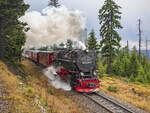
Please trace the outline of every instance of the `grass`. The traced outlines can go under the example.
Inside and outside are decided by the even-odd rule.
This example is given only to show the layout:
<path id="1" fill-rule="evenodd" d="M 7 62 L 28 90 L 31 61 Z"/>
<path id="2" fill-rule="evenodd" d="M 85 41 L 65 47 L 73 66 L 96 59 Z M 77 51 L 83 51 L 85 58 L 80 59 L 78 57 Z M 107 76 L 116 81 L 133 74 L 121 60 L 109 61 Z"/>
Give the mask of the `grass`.
<path id="1" fill-rule="evenodd" d="M 54 90 L 50 89 L 47 89 L 47 92 L 52 95 L 54 95 Z"/>
<path id="2" fill-rule="evenodd" d="M 109 86 L 107 89 L 108 90 L 111 92 L 118 92 L 120 90 L 116 87 Z"/>
<path id="3" fill-rule="evenodd" d="M 41 106 L 49 113 L 84 113 L 84 111 L 78 108 L 78 106 L 71 100 L 66 97 L 63 93 L 63 91 L 59 90 L 56 89 L 51 86 L 48 85 L 48 83 L 47 79 L 42 73 L 41 69 L 40 69 L 35 65 L 29 61 L 28 60 L 24 60 L 22 63 L 25 69 L 30 75 L 26 77 L 26 79 L 23 78 L 17 75 L 13 75 L 8 69 L 6 65 L 2 62 L 0 60 L 0 79 L 5 86 L 7 91 L 9 95 L 4 98 L 8 99 L 10 102 L 10 108 L 11 106 L 10 112 L 15 113 L 40 113 L 42 112 L 38 104 L 36 104 L 35 99 L 39 101 Z"/>
<path id="4" fill-rule="evenodd" d="M 0 61 L 0 66 L 1 64 L 0 71 L 0 78 L 2 82 L 5 87 L 6 91 L 9 95 L 4 97 L 4 98 L 9 100 L 10 102 L 10 112 L 15 113 L 22 113 L 26 112 L 29 113 L 33 113 L 34 110 L 36 113 L 40 113 L 40 109 L 34 104 L 34 100 L 33 98 L 29 98 L 24 95 L 26 91 L 24 88 L 25 86 L 20 85 L 20 84 L 22 81 L 17 78 L 20 78 L 16 75 L 13 75 L 8 69 L 8 68 L 4 63 Z"/>
<path id="5" fill-rule="evenodd" d="M 129 82 L 128 81 L 126 78 L 114 77 L 115 76 L 110 77 L 106 76 L 105 77 L 101 79 L 101 85 L 100 90 L 102 90 L 107 93 L 113 96 L 122 100 L 123 101 L 127 102 L 136 106 L 148 112 L 150 112 L 150 106 L 149 108 L 150 102 L 150 84 L 146 85 L 139 83 L 137 84 Z M 119 90 L 117 92 L 115 91 L 118 87 Z"/>

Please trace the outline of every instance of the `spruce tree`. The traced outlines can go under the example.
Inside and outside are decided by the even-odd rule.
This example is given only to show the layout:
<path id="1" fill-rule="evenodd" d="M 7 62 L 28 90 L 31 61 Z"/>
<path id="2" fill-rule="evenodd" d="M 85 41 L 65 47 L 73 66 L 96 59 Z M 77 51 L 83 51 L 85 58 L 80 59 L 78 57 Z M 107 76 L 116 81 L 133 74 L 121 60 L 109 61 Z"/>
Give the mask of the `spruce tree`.
<path id="1" fill-rule="evenodd" d="M 113 73 L 119 76 L 125 77 L 129 77 L 130 75 L 129 71 L 130 73 L 130 60 L 127 54 L 124 50 L 124 48 L 122 49 L 119 51 L 118 50 L 118 55 L 113 61 L 112 65 L 112 69 Z"/>
<path id="2" fill-rule="evenodd" d="M 49 49 L 49 47 L 47 46 L 43 46 L 38 49 L 39 50 L 44 51 L 48 51 Z"/>
<path id="3" fill-rule="evenodd" d="M 123 71 L 122 76 L 125 77 L 129 77 L 130 75 L 130 62 L 131 64 L 130 59 L 128 54 L 125 54 L 122 59 L 123 65 Z"/>
<path id="4" fill-rule="evenodd" d="M 107 57 L 108 59 L 108 68 L 107 72 L 110 73 L 112 72 L 112 66 L 111 66 L 113 58 L 116 54 L 116 52 L 120 46 L 120 44 L 121 38 L 116 30 L 119 29 L 123 28 L 122 27 L 119 21 L 121 18 L 120 14 L 122 13 L 119 10 L 121 7 L 116 4 L 113 0 L 105 0 L 104 4 L 100 10 L 99 11 L 99 19 L 101 27 L 100 30 L 100 35 L 102 38 L 101 42 L 100 40 L 101 53 L 103 57 Z"/>
<path id="5" fill-rule="evenodd" d="M 73 44 L 72 40 L 68 39 L 66 45 L 69 50 L 72 50 L 73 46 L 72 48 Z"/>
<path id="6" fill-rule="evenodd" d="M 60 48 L 64 48 L 65 46 L 65 44 L 64 43 L 60 43 L 59 46 Z"/>
<path id="7" fill-rule="evenodd" d="M 17 64 L 19 63 L 21 59 L 21 55 L 23 50 L 22 51 L 22 46 L 24 45 L 26 38 L 24 31 L 26 31 L 29 29 L 24 27 L 28 24 L 20 22 L 18 19 L 25 14 L 25 12 L 29 7 L 29 5 L 25 4 L 23 0 L 0 0 L 0 52 L 0 58 L 3 59 L 7 60 L 10 64 Z"/>
<path id="8" fill-rule="evenodd" d="M 55 49 L 56 51 L 58 47 L 57 44 L 54 44 L 50 46 L 50 49 L 55 51 Z"/>
<path id="9" fill-rule="evenodd" d="M 87 48 L 90 50 L 97 50 L 98 48 L 98 46 L 97 39 L 96 39 L 94 30 L 92 29 L 89 35 L 89 37 L 87 43 Z"/>
<path id="10" fill-rule="evenodd" d="M 50 0 L 48 4 L 48 6 L 52 6 L 57 8 L 58 7 L 61 5 L 58 3 L 58 0 Z"/>
<path id="11" fill-rule="evenodd" d="M 147 78 L 147 81 L 150 82 L 150 62 L 145 55 L 144 57 L 143 55 L 142 60 L 141 62 L 145 73 L 145 74 Z"/>
<path id="12" fill-rule="evenodd" d="M 130 66 L 130 70 L 128 71 L 130 71 L 130 75 L 133 75 L 136 79 L 138 77 L 138 82 L 140 77 L 139 76 L 143 75 L 144 73 L 143 67 L 142 66 L 138 59 L 138 57 L 136 47 L 134 47 L 131 55 L 130 61 L 130 65 L 128 66 Z"/>

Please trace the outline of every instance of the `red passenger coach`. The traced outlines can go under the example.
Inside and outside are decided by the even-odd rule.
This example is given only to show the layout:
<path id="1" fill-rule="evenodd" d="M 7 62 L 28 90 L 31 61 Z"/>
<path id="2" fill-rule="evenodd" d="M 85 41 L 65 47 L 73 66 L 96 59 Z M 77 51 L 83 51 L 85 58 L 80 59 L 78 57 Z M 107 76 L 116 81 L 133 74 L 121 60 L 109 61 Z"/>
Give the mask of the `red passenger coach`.
<path id="1" fill-rule="evenodd" d="M 39 63 L 47 67 L 51 65 L 50 64 L 52 63 L 52 60 L 53 52 L 44 51 L 40 51 L 38 55 Z"/>
<path id="2" fill-rule="evenodd" d="M 38 63 L 38 57 L 39 51 L 37 50 L 27 50 L 29 51 L 25 51 L 25 53 L 28 57 L 30 59 L 33 61 Z"/>
<path id="3" fill-rule="evenodd" d="M 29 58 L 30 59 L 35 62 L 43 65 L 44 66 L 49 67 L 47 66 L 51 66 L 49 65 L 53 62 L 52 61 L 53 52 L 49 51 L 45 51 L 35 50 L 26 50 L 25 53 Z"/>
<path id="4" fill-rule="evenodd" d="M 30 59 L 32 59 L 32 53 L 29 49 L 28 51 L 25 51 L 26 56 Z"/>
<path id="5" fill-rule="evenodd" d="M 32 59 L 34 62 L 38 62 L 38 52 L 33 52 L 32 55 Z"/>

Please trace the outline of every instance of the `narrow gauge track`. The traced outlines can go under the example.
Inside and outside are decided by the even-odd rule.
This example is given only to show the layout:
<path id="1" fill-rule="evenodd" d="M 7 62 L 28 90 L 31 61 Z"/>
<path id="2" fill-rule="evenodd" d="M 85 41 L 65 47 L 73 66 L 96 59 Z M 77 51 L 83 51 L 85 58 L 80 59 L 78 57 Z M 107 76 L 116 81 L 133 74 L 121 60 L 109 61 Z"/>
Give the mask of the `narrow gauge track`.
<path id="1" fill-rule="evenodd" d="M 96 93 L 92 94 L 82 94 L 98 105 L 102 107 L 108 111 L 108 112 L 113 113 L 134 113 L 136 112 L 132 111 L 129 109 L 118 103 L 113 101 L 110 99 L 99 93 Z"/>

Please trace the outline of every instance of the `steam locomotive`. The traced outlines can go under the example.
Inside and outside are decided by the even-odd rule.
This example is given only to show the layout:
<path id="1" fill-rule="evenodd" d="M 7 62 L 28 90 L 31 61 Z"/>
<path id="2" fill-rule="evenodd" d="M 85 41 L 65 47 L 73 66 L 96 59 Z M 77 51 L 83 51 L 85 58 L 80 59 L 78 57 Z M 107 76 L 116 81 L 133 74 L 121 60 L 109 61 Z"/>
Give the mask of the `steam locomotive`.
<path id="1" fill-rule="evenodd" d="M 28 57 L 30 59 L 37 63 L 41 64 L 47 67 L 52 66 L 56 67 L 57 69 L 56 73 L 61 77 L 61 79 L 67 82 L 69 82 L 72 88 L 73 89 L 74 89 L 78 92 L 95 92 L 99 90 L 99 86 L 100 82 L 98 78 L 96 73 L 97 69 L 96 57 L 96 53 L 95 51 L 83 50 L 77 49 L 71 50 L 63 49 L 59 49 L 55 51 L 48 51 L 30 50 L 26 50 L 25 53 Z"/>

